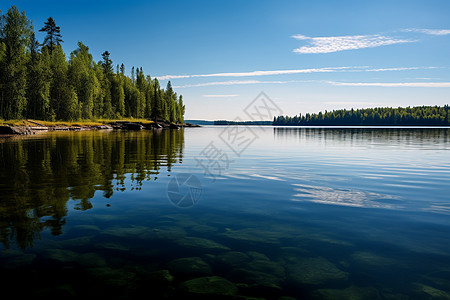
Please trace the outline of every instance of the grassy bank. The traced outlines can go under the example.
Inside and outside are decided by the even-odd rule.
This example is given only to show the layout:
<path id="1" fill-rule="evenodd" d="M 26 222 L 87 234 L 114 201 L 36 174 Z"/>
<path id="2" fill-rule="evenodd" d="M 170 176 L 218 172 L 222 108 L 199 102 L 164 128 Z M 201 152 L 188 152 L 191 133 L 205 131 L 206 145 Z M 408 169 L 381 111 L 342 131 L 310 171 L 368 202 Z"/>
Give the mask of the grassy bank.
<path id="1" fill-rule="evenodd" d="M 139 122 L 143 124 L 149 124 L 154 122 L 146 119 L 142 119 L 126 118 L 124 119 L 97 119 L 91 120 L 69 121 L 45 121 L 28 119 L 26 120 L 0 120 L 0 126 L 40 126 L 35 123 L 37 123 L 47 127 L 83 127 L 98 126 L 104 124 L 108 124 L 112 122 L 121 121 L 135 122 Z"/>

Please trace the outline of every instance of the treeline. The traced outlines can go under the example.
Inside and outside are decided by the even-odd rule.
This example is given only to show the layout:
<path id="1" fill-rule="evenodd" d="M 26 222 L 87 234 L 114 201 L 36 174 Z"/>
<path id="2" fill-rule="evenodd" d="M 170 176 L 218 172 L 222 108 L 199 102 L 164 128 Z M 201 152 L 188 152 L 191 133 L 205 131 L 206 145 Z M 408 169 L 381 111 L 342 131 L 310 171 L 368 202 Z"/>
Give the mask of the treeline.
<path id="1" fill-rule="evenodd" d="M 123 117 L 161 119 L 176 123 L 184 123 L 185 106 L 181 95 L 176 95 L 169 80 L 166 89 L 161 88 L 158 80 L 144 74 L 143 69 L 132 67 L 130 77 L 126 76 L 124 64 L 114 66 L 108 51 L 103 52 L 101 61 L 95 62 L 89 48 L 81 42 L 78 42 L 78 48 L 71 52 L 67 60 L 61 44 L 63 42 L 60 28 L 50 16 L 39 31 L 45 32 L 46 36 L 42 44 L 37 41 L 31 21 L 13 5 L 4 15 L 0 12 L 0 118 L 5 120 L 29 118 L 43 120 L 60 120 L 71 121 L 96 118 L 119 119 Z"/>
<path id="2" fill-rule="evenodd" d="M 446 126 L 450 125 L 448 115 L 449 105 L 441 106 L 430 106 L 408 107 L 404 108 L 400 107 L 396 108 L 381 107 L 377 108 L 357 109 L 346 110 L 346 109 L 321 112 L 310 114 L 308 113 L 304 115 L 300 114 L 293 117 L 285 116 L 274 117 L 273 125 L 296 126 L 379 126 Z"/>

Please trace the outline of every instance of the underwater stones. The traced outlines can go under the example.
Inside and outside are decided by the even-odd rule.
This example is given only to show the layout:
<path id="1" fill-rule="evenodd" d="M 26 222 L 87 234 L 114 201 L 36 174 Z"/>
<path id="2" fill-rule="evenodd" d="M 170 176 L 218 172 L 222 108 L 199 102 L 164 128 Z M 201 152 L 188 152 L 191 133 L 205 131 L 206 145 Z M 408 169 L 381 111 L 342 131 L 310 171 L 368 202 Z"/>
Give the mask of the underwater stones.
<path id="1" fill-rule="evenodd" d="M 218 229 L 215 227 L 207 225 L 200 224 L 196 224 L 196 225 L 190 227 L 190 230 L 199 233 L 213 233 L 217 232 Z"/>
<path id="2" fill-rule="evenodd" d="M 312 258 L 303 258 L 294 263 L 286 265 L 286 273 L 288 276 L 288 281 L 295 284 L 308 285 L 321 285 L 345 282 L 348 278 L 348 273 L 345 272 L 336 267 L 334 264 L 322 257 L 314 257 Z"/>
<path id="3" fill-rule="evenodd" d="M 360 252 L 356 252 L 352 255 L 352 259 L 357 262 L 363 264 L 376 267 L 388 267 L 398 263 L 393 259 L 391 259 L 383 257 L 371 252 L 367 252 L 359 251 Z"/>
<path id="4" fill-rule="evenodd" d="M 149 278 L 151 282 L 159 284 L 170 284 L 173 282 L 174 278 L 170 273 L 169 270 L 156 270 L 158 271 L 154 271 L 149 274 Z"/>
<path id="5" fill-rule="evenodd" d="M 372 287 L 360 287 L 353 286 L 343 289 L 321 289 L 317 290 L 312 293 L 312 299 L 329 300 L 376 300 L 381 299 L 378 290 Z"/>
<path id="6" fill-rule="evenodd" d="M 104 230 L 103 233 L 109 235 L 117 237 L 121 237 L 126 238 L 131 237 L 135 238 L 136 237 L 143 238 L 147 237 L 149 232 L 149 228 L 144 226 L 134 226 L 130 227 L 115 227 Z"/>
<path id="7" fill-rule="evenodd" d="M 232 297 L 238 294 L 238 289 L 236 285 L 224 278 L 217 276 L 211 276 L 209 277 L 202 277 L 193 279 L 183 282 L 180 286 L 182 290 L 188 293 L 195 294 L 201 296 L 208 296 L 212 297 L 221 296 L 228 296 Z"/>
<path id="8" fill-rule="evenodd" d="M 124 252 L 129 251 L 129 248 L 126 246 L 125 245 L 111 242 L 106 242 L 102 243 L 98 243 L 94 245 L 95 248 L 105 250 L 121 251 Z"/>
<path id="9" fill-rule="evenodd" d="M 239 268 L 231 271 L 228 277 L 231 280 L 235 282 L 245 283 L 245 284 L 249 285 L 249 288 L 266 288 L 278 290 L 281 289 L 280 285 L 283 278 L 279 278 L 271 274 L 269 274 L 255 270 L 249 269 Z"/>
<path id="10" fill-rule="evenodd" d="M 176 243 L 180 246 L 188 248 L 192 248 L 202 250 L 200 249 L 207 250 L 229 250 L 231 249 L 227 247 L 214 241 L 203 238 L 193 237 L 184 237 L 186 238 L 178 239 Z"/>
<path id="11" fill-rule="evenodd" d="M 246 228 L 237 230 L 227 229 L 222 235 L 230 239 L 241 241 L 254 242 L 258 243 L 275 244 L 279 244 L 279 236 L 278 232 L 267 231 L 250 228 Z"/>
<path id="12" fill-rule="evenodd" d="M 431 297 L 433 299 L 450 299 L 450 293 L 444 291 L 431 286 L 419 283 L 415 283 L 415 289 L 422 297 L 425 296 Z"/>
<path id="13" fill-rule="evenodd" d="M 106 262 L 103 257 L 96 253 L 78 253 L 70 250 L 60 249 L 51 249 L 47 251 L 46 256 L 47 258 L 63 263 L 69 263 L 71 262 L 79 264 L 83 266 L 88 266 L 92 267 L 97 266 L 105 266 Z"/>
<path id="14" fill-rule="evenodd" d="M 250 257 L 246 254 L 242 252 L 234 251 L 230 251 L 225 253 L 217 255 L 213 258 L 215 262 L 232 267 L 240 266 L 241 265 L 249 261 Z"/>
<path id="15" fill-rule="evenodd" d="M 182 238 L 186 236 L 186 232 L 184 228 L 179 226 L 163 225 L 151 229 L 150 233 L 152 238 L 159 239 L 170 240 Z"/>
<path id="16" fill-rule="evenodd" d="M 181 258 L 173 260 L 168 263 L 168 269 L 175 273 L 190 274 L 204 275 L 208 275 L 212 274 L 212 270 L 209 264 L 207 264 L 204 260 L 199 257 L 188 257 L 184 258 Z"/>
<path id="17" fill-rule="evenodd" d="M 280 278 L 284 278 L 285 276 L 285 271 L 284 267 L 277 263 L 269 260 L 255 259 L 245 265 L 250 269 L 274 276 Z"/>

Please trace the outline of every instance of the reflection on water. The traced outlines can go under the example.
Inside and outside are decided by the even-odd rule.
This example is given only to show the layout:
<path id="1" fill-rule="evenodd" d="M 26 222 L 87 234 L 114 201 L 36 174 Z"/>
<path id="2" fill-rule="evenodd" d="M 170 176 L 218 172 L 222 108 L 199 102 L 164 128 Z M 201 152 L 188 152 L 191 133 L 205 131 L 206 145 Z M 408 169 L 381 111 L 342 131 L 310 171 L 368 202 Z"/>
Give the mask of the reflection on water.
<path id="1" fill-rule="evenodd" d="M 274 136 L 278 139 L 290 139 L 295 138 L 304 141 L 313 139 L 324 143 L 328 142 L 353 145 L 366 146 L 378 146 L 394 147 L 400 145 L 411 147 L 427 148 L 432 149 L 440 149 L 442 148 L 449 149 L 450 133 L 449 129 L 445 128 L 417 128 L 405 127 L 401 128 L 377 127 L 361 127 L 357 128 L 350 127 L 273 127 Z"/>
<path id="2" fill-rule="evenodd" d="M 239 157 L 229 154 L 235 162 L 214 181 L 206 176 L 195 157 L 212 141 L 219 143 L 223 127 L 204 127 L 173 131 L 51 133 L 30 138 L 0 139 L 0 269 L 4 275 L 0 285 L 5 294 L 12 293 L 18 298 L 22 296 L 55 299 L 98 297 L 116 299 L 136 299 L 144 296 L 151 299 L 256 299 L 279 300 L 306 299 L 450 299 L 450 200 L 449 129 L 337 128 L 252 128 L 258 137 Z M 189 208 L 180 208 L 169 202 L 171 193 L 182 194 L 190 190 L 171 185 L 172 180 L 193 175 L 201 182 L 201 199 Z"/>
<path id="3" fill-rule="evenodd" d="M 105 198 L 111 198 L 115 192 L 122 192 L 126 190 L 125 180 L 129 181 L 130 188 L 140 190 L 143 181 L 157 180 L 160 168 L 166 168 L 169 172 L 174 164 L 181 163 L 184 140 L 183 130 L 177 131 L 129 132 L 124 133 L 91 131 L 47 134 L 30 139 L 21 137 L 11 140 L 0 139 L 0 162 L 1 166 L 0 177 L 1 186 L 0 201 L 0 241 L 8 248 L 10 237 L 14 237 L 21 247 L 32 246 L 34 238 L 44 229 L 50 228 L 54 235 L 60 234 L 68 211 L 67 204 L 69 200 L 76 200 L 75 210 L 86 210 L 92 208 L 91 198 L 93 198 L 96 191 L 102 191 Z"/>

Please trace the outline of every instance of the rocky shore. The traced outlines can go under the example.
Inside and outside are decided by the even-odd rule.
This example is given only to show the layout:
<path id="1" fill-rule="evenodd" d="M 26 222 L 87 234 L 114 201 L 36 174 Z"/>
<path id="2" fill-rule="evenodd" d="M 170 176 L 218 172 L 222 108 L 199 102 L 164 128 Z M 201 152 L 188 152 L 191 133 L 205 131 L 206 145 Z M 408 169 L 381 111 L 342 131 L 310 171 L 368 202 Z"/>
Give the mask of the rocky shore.
<path id="1" fill-rule="evenodd" d="M 162 129 L 179 129 L 183 127 L 199 127 L 201 126 L 187 123 L 183 124 L 174 124 L 166 121 L 150 122 L 141 122 L 119 121 L 110 122 L 109 124 L 78 126 L 46 126 L 37 122 L 28 120 L 24 125 L 15 126 L 5 125 L 0 125 L 0 135 L 32 135 L 43 132 L 54 131 L 70 131 L 93 130 L 139 130 Z"/>

